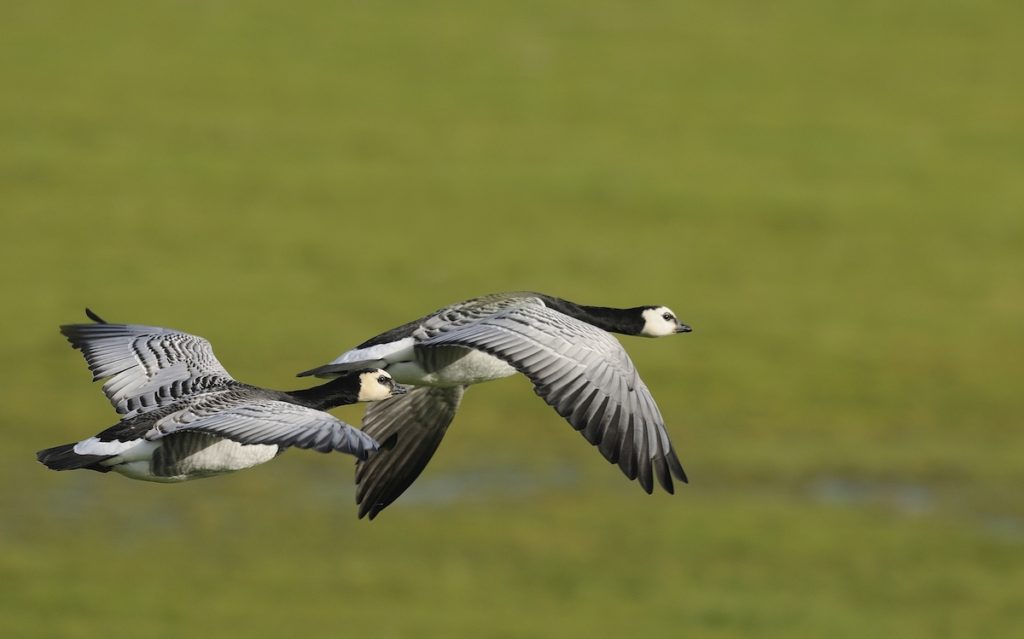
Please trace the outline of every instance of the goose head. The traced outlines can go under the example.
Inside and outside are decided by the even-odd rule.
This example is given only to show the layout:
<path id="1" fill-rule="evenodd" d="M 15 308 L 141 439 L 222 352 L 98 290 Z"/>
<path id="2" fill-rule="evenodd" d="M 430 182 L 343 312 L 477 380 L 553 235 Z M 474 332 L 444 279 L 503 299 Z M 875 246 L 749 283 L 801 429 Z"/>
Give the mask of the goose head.
<path id="1" fill-rule="evenodd" d="M 361 372 L 358 376 L 359 386 L 357 402 L 369 402 L 382 400 L 397 395 L 406 393 L 408 389 L 395 381 L 389 373 L 382 369 L 374 369 Z"/>
<path id="2" fill-rule="evenodd" d="M 660 337 L 678 333 L 692 332 L 692 328 L 688 325 L 681 322 L 672 310 L 664 306 L 656 306 L 652 307 L 645 307 L 641 312 L 644 323 L 639 335 L 646 337 Z"/>

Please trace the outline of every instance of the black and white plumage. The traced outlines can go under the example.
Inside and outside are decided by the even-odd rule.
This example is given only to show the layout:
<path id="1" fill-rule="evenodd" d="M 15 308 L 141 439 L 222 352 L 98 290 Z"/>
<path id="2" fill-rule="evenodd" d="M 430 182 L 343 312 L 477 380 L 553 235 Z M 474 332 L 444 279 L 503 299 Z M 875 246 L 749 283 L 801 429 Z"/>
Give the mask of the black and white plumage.
<path id="1" fill-rule="evenodd" d="M 536 392 L 631 480 L 636 478 L 647 493 L 652 492 L 655 478 L 666 491 L 673 492 L 673 477 L 685 483 L 686 476 L 669 439 L 661 413 L 626 352 L 610 332 L 653 338 L 692 330 L 664 306 L 646 306 L 623 309 L 580 305 L 540 293 L 500 293 L 460 302 L 372 338 L 328 364 L 299 375 L 333 376 L 357 367 L 376 366 L 389 371 L 397 381 L 418 386 L 403 397 L 369 406 L 363 421 L 364 431 L 390 446 L 356 465 L 358 515 L 372 518 L 404 492 L 424 468 L 448 429 L 467 386 L 520 373 L 530 378 Z"/>
<path id="2" fill-rule="evenodd" d="M 289 447 L 348 453 L 363 459 L 379 446 L 375 439 L 323 411 L 345 404 L 383 399 L 405 392 L 386 372 L 372 367 L 353 370 L 328 383 L 312 388 L 287 392 L 251 386 L 234 380 L 215 357 L 209 342 L 198 336 L 159 327 L 107 323 L 91 312 L 87 313 L 97 323 L 65 325 L 60 329 L 74 347 L 82 351 L 95 380 L 107 379 L 102 389 L 123 419 L 117 424 L 86 440 L 42 450 L 36 455 L 41 462 L 55 470 L 85 468 L 102 472 L 113 470 L 136 479 L 165 482 L 176 482 L 245 469 L 272 459 Z"/>

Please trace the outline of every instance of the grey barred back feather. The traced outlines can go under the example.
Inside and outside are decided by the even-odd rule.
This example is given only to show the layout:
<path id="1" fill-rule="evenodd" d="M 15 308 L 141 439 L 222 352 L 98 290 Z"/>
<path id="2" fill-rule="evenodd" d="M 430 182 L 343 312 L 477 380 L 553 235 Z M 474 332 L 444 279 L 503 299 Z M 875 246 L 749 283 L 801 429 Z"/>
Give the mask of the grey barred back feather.
<path id="1" fill-rule="evenodd" d="M 377 442 L 371 437 L 325 412 L 268 397 L 261 397 L 262 389 L 247 388 L 208 393 L 177 410 L 157 419 L 145 435 L 146 440 L 155 440 L 181 432 L 198 431 L 232 440 L 244 444 L 270 444 L 325 452 L 336 451 L 352 454 L 364 460 L 368 453 L 378 448 Z"/>

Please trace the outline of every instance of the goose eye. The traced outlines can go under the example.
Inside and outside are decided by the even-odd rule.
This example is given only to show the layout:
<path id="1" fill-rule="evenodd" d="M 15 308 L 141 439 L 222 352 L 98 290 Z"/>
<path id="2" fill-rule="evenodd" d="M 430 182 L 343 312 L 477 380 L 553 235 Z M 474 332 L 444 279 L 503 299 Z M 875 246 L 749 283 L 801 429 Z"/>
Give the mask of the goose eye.
<path id="1" fill-rule="evenodd" d="M 672 314 L 666 312 L 662 315 L 663 319 L 667 321 L 671 321 L 673 318 Z"/>
<path id="2" fill-rule="evenodd" d="M 389 378 L 386 376 L 382 375 L 377 378 L 378 383 L 379 383 L 383 385 L 387 385 L 387 382 Z"/>

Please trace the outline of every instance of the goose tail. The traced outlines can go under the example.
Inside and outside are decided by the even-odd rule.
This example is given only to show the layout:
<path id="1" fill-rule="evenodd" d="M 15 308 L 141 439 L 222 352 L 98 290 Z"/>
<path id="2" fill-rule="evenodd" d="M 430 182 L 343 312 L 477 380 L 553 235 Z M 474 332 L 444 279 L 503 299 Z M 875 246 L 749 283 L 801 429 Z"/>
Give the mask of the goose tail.
<path id="1" fill-rule="evenodd" d="M 110 467 L 100 465 L 101 462 L 111 457 L 107 455 L 92 455 L 75 453 L 75 443 L 70 443 L 41 450 L 36 453 L 38 461 L 50 469 L 59 471 L 79 469 L 86 469 L 109 473 Z"/>

